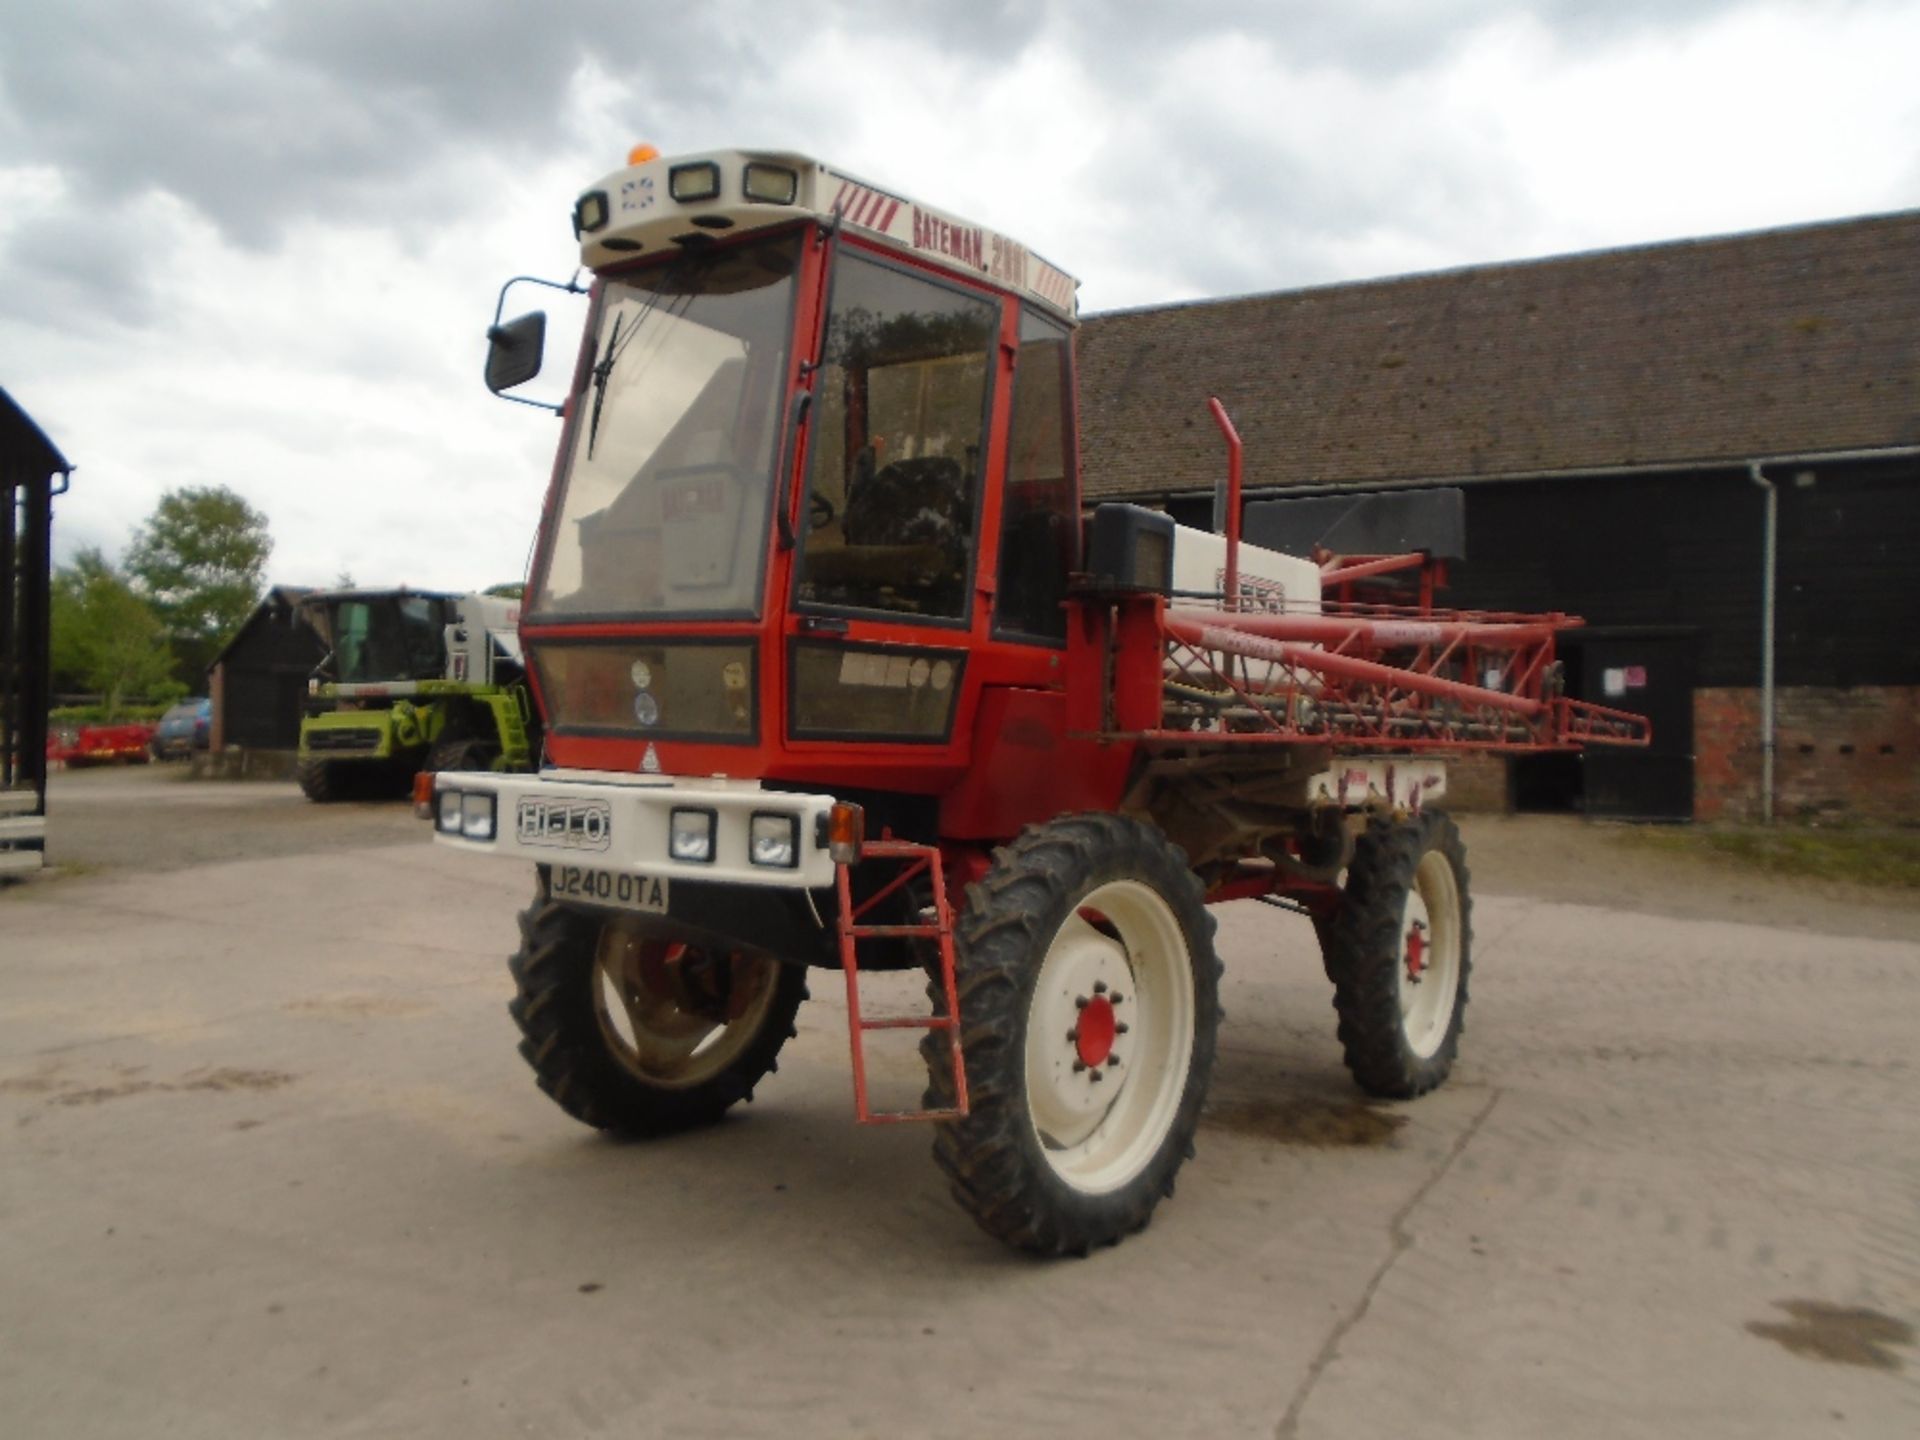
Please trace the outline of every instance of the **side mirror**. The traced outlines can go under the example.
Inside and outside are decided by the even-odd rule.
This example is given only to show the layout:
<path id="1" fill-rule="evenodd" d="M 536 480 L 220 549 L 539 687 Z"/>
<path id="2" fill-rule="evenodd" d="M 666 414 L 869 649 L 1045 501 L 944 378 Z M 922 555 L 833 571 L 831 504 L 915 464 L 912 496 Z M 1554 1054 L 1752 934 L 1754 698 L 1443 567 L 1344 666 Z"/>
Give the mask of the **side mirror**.
<path id="1" fill-rule="evenodd" d="M 485 370 L 485 381 L 490 391 L 498 395 L 525 383 L 540 374 L 543 359 L 546 316 L 544 312 L 533 312 L 490 328 L 487 333 L 489 349 Z"/>

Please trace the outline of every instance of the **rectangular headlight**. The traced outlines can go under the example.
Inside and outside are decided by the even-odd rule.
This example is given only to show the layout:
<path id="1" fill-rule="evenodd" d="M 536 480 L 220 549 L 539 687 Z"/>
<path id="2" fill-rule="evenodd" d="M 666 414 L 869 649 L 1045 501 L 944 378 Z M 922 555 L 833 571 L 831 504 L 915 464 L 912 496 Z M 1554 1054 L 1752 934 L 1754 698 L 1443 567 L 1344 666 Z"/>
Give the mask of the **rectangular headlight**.
<path id="1" fill-rule="evenodd" d="M 774 868 L 793 868 L 797 865 L 798 821 L 795 816 L 755 811 L 751 818 L 749 856 L 752 865 Z"/>
<path id="2" fill-rule="evenodd" d="M 609 218 L 609 202 L 606 192 L 594 191 L 582 195 L 576 203 L 573 220 L 576 238 L 582 234 L 594 232 L 606 226 Z"/>
<path id="3" fill-rule="evenodd" d="M 716 199 L 720 192 L 720 172 L 717 163 L 709 161 L 675 166 L 669 171 L 669 192 L 674 202 L 691 203 Z"/>
<path id="4" fill-rule="evenodd" d="M 462 795 L 460 791 L 451 789 L 442 789 L 437 792 L 437 829 L 443 833 L 458 834 L 462 827 Z"/>
<path id="5" fill-rule="evenodd" d="M 461 795 L 460 821 L 461 833 L 467 839 L 491 841 L 495 835 L 495 796 L 490 792 L 466 792 Z"/>
<path id="6" fill-rule="evenodd" d="M 797 196 L 797 172 L 785 167 L 759 163 L 748 163 L 745 168 L 743 180 L 743 193 L 749 201 L 774 204 L 792 204 Z"/>
<path id="7" fill-rule="evenodd" d="M 710 863 L 714 857 L 715 813 L 709 810 L 675 808 L 670 815 L 669 854 L 674 860 L 697 863 Z"/>

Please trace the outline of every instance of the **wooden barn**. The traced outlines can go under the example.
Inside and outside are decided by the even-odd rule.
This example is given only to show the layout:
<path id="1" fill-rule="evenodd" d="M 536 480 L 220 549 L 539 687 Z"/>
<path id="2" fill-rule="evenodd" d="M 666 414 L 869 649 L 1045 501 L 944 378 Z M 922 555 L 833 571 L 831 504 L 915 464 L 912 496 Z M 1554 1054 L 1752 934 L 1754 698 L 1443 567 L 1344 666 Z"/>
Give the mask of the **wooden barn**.
<path id="1" fill-rule="evenodd" d="M 1920 210 L 1802 227 L 1089 317 L 1080 333 L 1081 425 L 1087 497 L 1163 505 L 1185 523 L 1206 525 L 1225 455 L 1205 407 L 1209 393 L 1223 398 L 1246 444 L 1247 538 L 1259 542 L 1274 497 L 1347 496 L 1456 487 L 1464 494 L 1465 544 L 1447 600 L 1458 606 L 1572 611 L 1590 624 L 1565 650 L 1571 693 L 1650 714 L 1657 738 L 1650 754 L 1482 762 L 1462 768 L 1458 786 L 1480 804 L 1661 818 L 1847 815 L 1906 822 L 1920 814 L 1920 596 L 1911 574 L 1920 532 Z"/>
<path id="2" fill-rule="evenodd" d="M 0 875 L 39 869 L 44 859 L 47 719 L 49 696 L 53 499 L 65 491 L 72 467 L 36 423 L 0 388 Z"/>
<path id="3" fill-rule="evenodd" d="M 237 633 L 217 655 L 208 670 L 212 705 L 211 750 L 293 751 L 298 749 L 300 725 L 310 677 L 326 653 L 319 635 L 301 618 L 297 603 L 309 590 L 301 587 L 277 586 L 269 590 Z"/>

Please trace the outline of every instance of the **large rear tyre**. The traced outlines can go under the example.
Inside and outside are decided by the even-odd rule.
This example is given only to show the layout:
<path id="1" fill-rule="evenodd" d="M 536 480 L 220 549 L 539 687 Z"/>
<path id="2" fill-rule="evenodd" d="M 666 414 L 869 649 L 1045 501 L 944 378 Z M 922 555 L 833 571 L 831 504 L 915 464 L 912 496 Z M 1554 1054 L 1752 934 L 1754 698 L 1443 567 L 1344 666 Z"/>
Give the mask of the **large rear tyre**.
<path id="1" fill-rule="evenodd" d="M 1030 828 L 1002 851 L 983 880 L 970 888 L 957 936 L 956 961 L 970 1115 L 937 1126 L 934 1154 L 958 1201 L 989 1234 L 1032 1253 L 1084 1255 L 1144 1227 L 1189 1157 L 1216 1050 L 1219 969 L 1212 942 L 1214 923 L 1183 853 L 1152 826 L 1109 814 L 1084 814 Z M 922 1047 L 929 1064 L 929 1107 L 952 1106 L 952 1078 L 944 1033 L 935 1032 Z"/>
<path id="2" fill-rule="evenodd" d="M 1375 817 L 1356 843 L 1341 910 L 1321 931 L 1324 961 L 1333 983 L 1345 1062 L 1362 1089 L 1381 1098 L 1409 1099 L 1432 1090 L 1446 1080 L 1456 1057 L 1467 997 L 1471 961 L 1470 890 L 1464 847 L 1454 822 L 1442 812 L 1429 812 L 1404 820 Z"/>
<path id="3" fill-rule="evenodd" d="M 297 779 L 303 794 L 311 801 L 317 803 L 330 803 L 345 798 L 347 786 L 339 765 L 333 762 L 302 758 L 297 765 Z"/>
<path id="4" fill-rule="evenodd" d="M 540 1086 L 565 1112 L 589 1126 L 621 1135 L 648 1136 L 713 1123 L 733 1104 L 750 1099 L 757 1082 L 777 1068 L 776 1054 L 794 1032 L 794 1016 L 807 994 L 804 968 L 738 952 L 728 954 L 675 944 L 648 935 L 635 918 L 568 909 L 549 900 L 543 889 L 519 920 L 523 943 L 509 963 L 518 990 L 509 1010 L 523 1034 L 520 1052 L 534 1070 Z"/>

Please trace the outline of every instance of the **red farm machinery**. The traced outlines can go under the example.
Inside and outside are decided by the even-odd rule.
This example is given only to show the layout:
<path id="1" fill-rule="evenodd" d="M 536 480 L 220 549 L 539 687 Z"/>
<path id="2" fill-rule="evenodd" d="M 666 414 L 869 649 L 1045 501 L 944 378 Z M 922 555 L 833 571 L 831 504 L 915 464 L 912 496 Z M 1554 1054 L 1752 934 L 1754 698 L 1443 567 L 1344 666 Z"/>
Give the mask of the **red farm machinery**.
<path id="1" fill-rule="evenodd" d="M 1648 741 L 1643 720 L 1566 698 L 1554 646 L 1568 616 L 1445 612 L 1433 603 L 1445 566 L 1424 554 L 1290 556 L 1240 543 L 1240 441 L 1215 400 L 1229 471 L 1218 535 L 1133 505 L 1080 506 L 1072 345 L 1075 281 L 1009 239 L 793 154 L 728 151 L 665 159 L 645 149 L 578 199 L 572 223 L 594 282 L 520 627 L 546 736 L 537 774 L 440 773 L 416 797 L 445 846 L 534 864 L 537 882 L 512 965 L 523 1054 L 562 1110 L 608 1132 L 649 1136 L 715 1120 L 773 1070 L 815 967 L 843 972 L 857 1113 L 864 1122 L 928 1120 L 955 1198 L 995 1237 L 1041 1254 L 1084 1253 L 1143 1227 L 1190 1153 L 1215 1057 L 1219 974 L 1210 904 L 1264 899 L 1310 921 L 1331 979 L 1347 1066 L 1369 1095 L 1409 1099 L 1443 1082 L 1455 1058 L 1472 952 L 1462 841 L 1443 808 L 1448 753 L 1553 751 Z M 918 1110 L 879 1112 L 869 1100 L 863 1041 L 877 1028 L 922 1028 L 927 1090 Z M 545 318 L 495 316 L 487 370 L 497 394 L 539 373 Z M 926 1014 L 872 1017 L 861 1007 L 861 973 L 906 968 L 928 975 Z"/>

